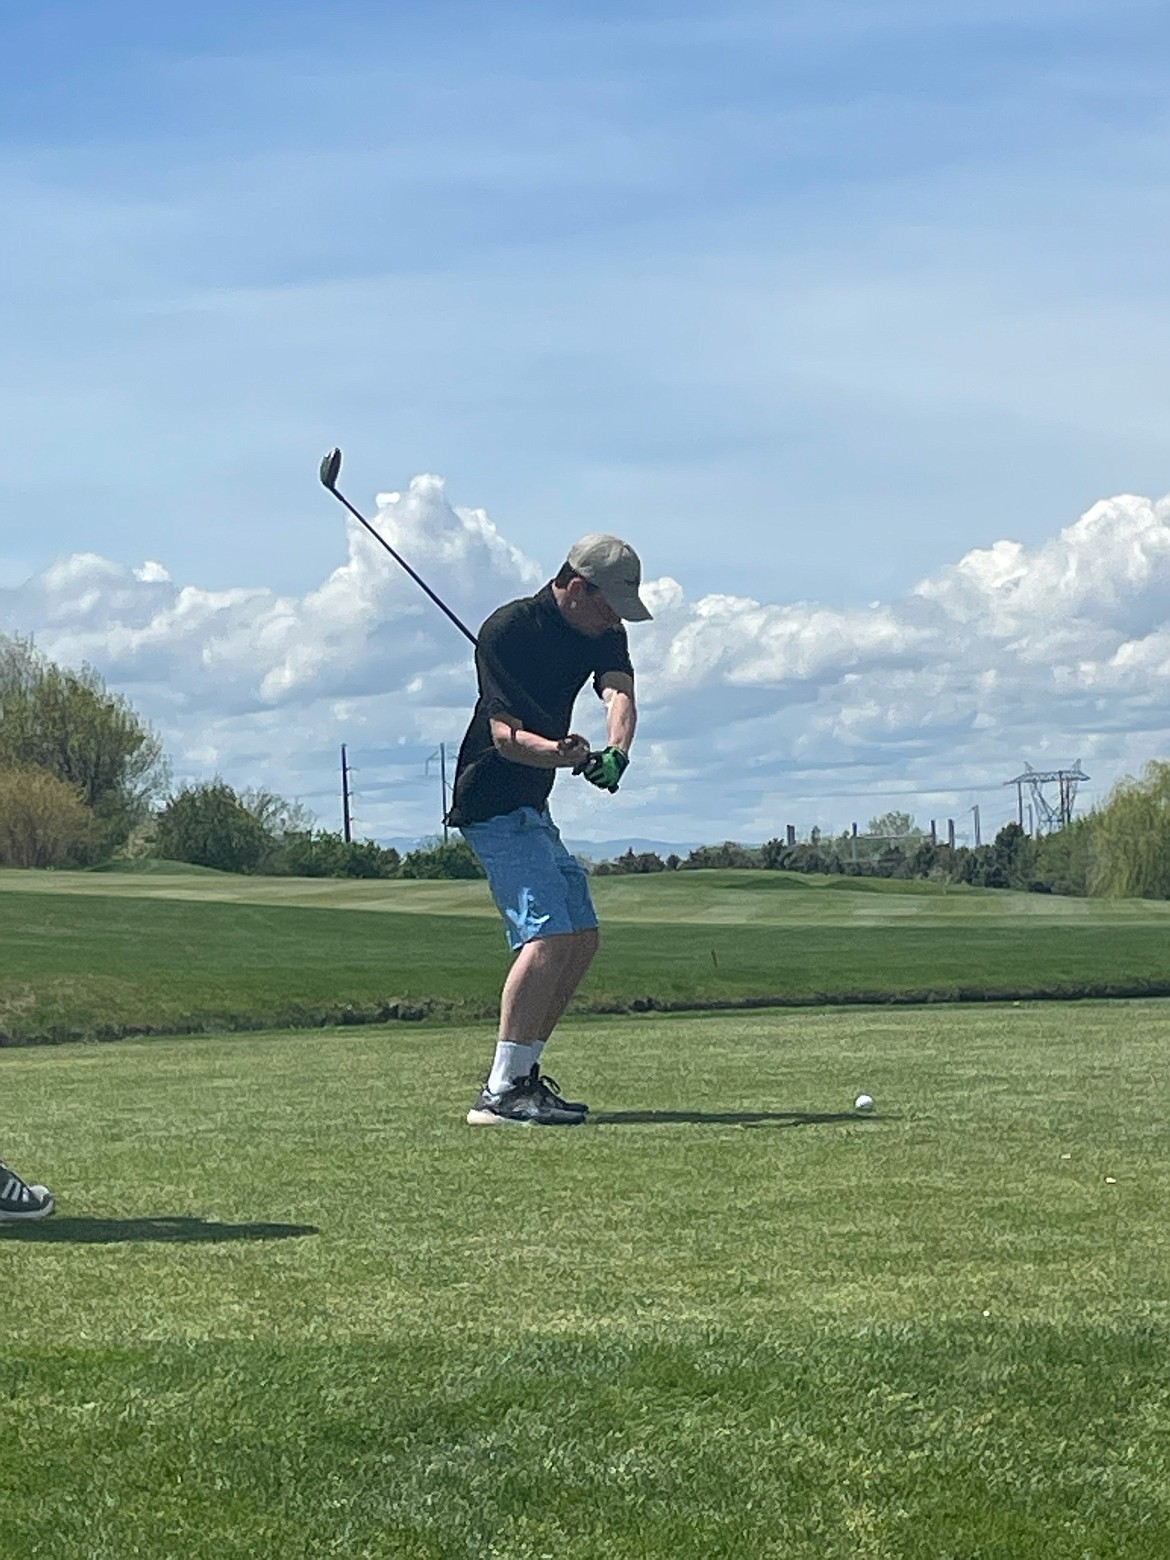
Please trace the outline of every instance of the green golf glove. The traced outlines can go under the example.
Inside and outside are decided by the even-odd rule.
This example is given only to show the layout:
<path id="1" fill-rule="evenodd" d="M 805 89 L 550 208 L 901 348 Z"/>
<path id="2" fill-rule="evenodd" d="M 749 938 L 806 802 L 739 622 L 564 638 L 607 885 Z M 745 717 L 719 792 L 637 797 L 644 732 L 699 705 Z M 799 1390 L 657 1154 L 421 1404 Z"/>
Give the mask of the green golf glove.
<path id="1" fill-rule="evenodd" d="M 609 746 L 602 752 L 592 755 L 590 761 L 580 771 L 588 782 L 601 789 L 616 793 L 621 779 L 629 765 L 630 760 L 623 750 L 615 746 Z"/>

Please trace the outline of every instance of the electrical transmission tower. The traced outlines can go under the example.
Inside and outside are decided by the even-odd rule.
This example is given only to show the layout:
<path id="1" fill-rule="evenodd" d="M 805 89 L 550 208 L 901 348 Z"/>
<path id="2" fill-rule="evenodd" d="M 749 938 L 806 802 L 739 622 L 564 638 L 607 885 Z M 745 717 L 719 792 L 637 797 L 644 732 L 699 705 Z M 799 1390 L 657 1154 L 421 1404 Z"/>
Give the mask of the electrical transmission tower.
<path id="1" fill-rule="evenodd" d="M 1071 768 L 1049 771 L 1038 771 L 1026 763 L 1022 774 L 1003 783 L 1016 786 L 1018 797 L 1018 820 L 1022 829 L 1024 820 L 1024 787 L 1028 786 L 1032 799 L 1037 833 L 1048 832 L 1062 827 L 1071 822 L 1078 784 L 1091 778 L 1082 771 L 1078 759 Z M 1058 798 L 1055 805 L 1046 794 L 1044 787 L 1055 784 L 1058 788 Z"/>

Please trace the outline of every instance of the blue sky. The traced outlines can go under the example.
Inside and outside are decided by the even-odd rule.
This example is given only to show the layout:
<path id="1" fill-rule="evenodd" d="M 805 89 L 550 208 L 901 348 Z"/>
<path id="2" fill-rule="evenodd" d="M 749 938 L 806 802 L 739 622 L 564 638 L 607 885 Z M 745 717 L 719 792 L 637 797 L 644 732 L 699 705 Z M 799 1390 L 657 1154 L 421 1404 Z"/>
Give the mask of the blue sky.
<path id="1" fill-rule="evenodd" d="M 174 573 L 214 586 L 256 579 L 296 589 L 319 575 L 334 542 L 311 479 L 319 451 L 340 441 L 359 497 L 438 470 L 459 502 L 485 506 L 549 567 L 572 536 L 599 523 L 636 533 L 649 564 L 699 587 L 848 600 L 892 593 L 963 548 L 1007 534 L 1031 541 L 1107 492 L 1166 488 L 1166 20 L 1155 5 L 831 4 L 811 5 L 200 5 L 45 4 L 6 24 L 0 91 L 0 181 L 14 230 L 2 268 L 8 311 L 3 509 L 8 577 L 79 546 L 127 559 L 159 555 Z"/>
<path id="2" fill-rule="evenodd" d="M 360 503 L 435 471 L 454 505 L 485 507 L 510 542 L 551 572 L 576 534 L 601 527 L 630 535 L 653 575 L 673 575 L 693 600 L 715 591 L 844 607 L 900 598 L 918 581 L 1005 537 L 1037 549 L 1101 497 L 1170 490 L 1169 13 L 1154 3 L 1007 3 L 577 4 L 203 4 L 193 7 L 43 1 L 0 24 L 0 196 L 7 218 L 0 268 L 5 325 L 0 352 L 0 586 L 16 586 L 66 554 L 90 551 L 123 566 L 157 558 L 179 585 L 310 593 L 344 555 L 339 515 L 314 482 L 318 457 L 334 442 L 346 448 L 346 490 Z"/>

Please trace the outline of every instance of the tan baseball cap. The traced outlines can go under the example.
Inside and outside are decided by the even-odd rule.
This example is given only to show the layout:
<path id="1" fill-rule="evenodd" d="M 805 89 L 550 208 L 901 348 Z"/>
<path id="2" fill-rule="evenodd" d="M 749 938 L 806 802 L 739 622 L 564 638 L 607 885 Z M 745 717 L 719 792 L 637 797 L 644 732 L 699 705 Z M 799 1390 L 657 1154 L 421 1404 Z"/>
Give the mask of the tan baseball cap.
<path id="1" fill-rule="evenodd" d="M 613 610 L 623 619 L 629 621 L 649 621 L 652 615 L 640 598 L 641 564 L 638 555 L 628 543 L 611 534 L 598 533 L 588 535 L 575 542 L 568 554 L 567 562 L 574 571 L 598 589 Z"/>

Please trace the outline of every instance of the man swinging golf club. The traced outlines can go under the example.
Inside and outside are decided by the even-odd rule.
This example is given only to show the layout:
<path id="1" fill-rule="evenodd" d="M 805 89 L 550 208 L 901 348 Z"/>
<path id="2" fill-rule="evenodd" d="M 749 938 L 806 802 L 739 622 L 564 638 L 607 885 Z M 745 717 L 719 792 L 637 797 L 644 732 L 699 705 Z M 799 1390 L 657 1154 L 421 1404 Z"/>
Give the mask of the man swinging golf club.
<path id="1" fill-rule="evenodd" d="M 626 769 L 636 724 L 634 678 L 623 621 L 647 621 L 652 616 L 640 598 L 641 566 L 635 550 L 616 536 L 595 533 L 576 542 L 557 576 L 534 595 L 503 605 L 482 624 L 477 643 L 478 700 L 459 753 L 449 822 L 458 828 L 483 866 L 515 957 L 502 992 L 497 1047 L 487 1083 L 466 1118 L 471 1125 L 573 1125 L 584 1121 L 587 1105 L 563 1100 L 555 1081 L 540 1074 L 543 1048 L 594 958 L 600 938 L 585 871 L 566 848 L 547 808 L 556 770 L 569 767 L 602 790 L 615 793 Z M 574 700 L 589 678 L 606 706 L 607 747 L 593 754 L 584 738 L 569 733 Z"/>
<path id="2" fill-rule="evenodd" d="M 596 953 L 599 938 L 585 872 L 562 843 L 546 806 L 557 768 L 571 768 L 600 789 L 615 793 L 627 766 L 636 723 L 633 671 L 622 621 L 647 621 L 652 616 L 640 598 L 641 566 L 630 545 L 609 534 L 591 534 L 575 544 L 558 575 L 536 595 L 509 603 L 490 616 L 477 637 L 338 488 L 342 453 L 335 447 L 320 462 L 319 480 L 476 648 L 479 697 L 459 754 L 449 823 L 459 828 L 485 869 L 515 959 L 501 998 L 499 1039 L 489 1079 L 467 1118 L 472 1125 L 580 1123 L 588 1107 L 563 1100 L 554 1081 L 539 1074 L 540 1053 Z M 568 730 L 575 699 L 589 677 L 607 706 L 607 747 L 599 754 Z"/>

